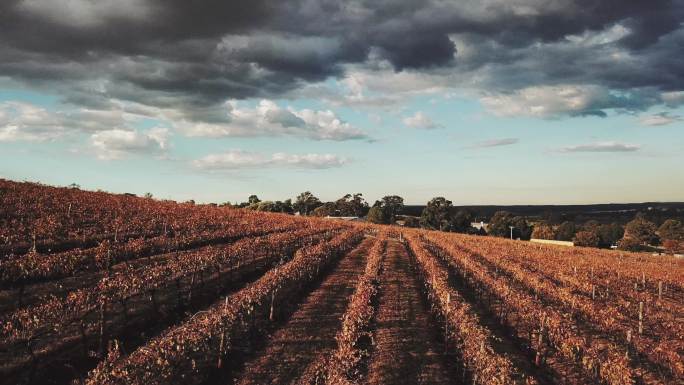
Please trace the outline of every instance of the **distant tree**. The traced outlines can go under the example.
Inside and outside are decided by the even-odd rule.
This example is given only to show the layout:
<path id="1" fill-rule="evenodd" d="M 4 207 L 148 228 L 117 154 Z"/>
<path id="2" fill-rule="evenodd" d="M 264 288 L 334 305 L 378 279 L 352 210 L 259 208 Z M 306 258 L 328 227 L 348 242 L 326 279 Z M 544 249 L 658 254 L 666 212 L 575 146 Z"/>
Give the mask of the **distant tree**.
<path id="1" fill-rule="evenodd" d="M 576 232 L 576 228 L 574 223 L 569 221 L 564 221 L 556 230 L 556 240 L 565 241 L 572 241 L 574 237 Z"/>
<path id="2" fill-rule="evenodd" d="M 624 230 L 622 226 L 617 223 L 613 223 L 609 224 L 605 224 L 598 227 L 598 235 L 600 239 L 600 247 L 610 247 L 617 244 L 618 241 L 622 238 L 624 234 Z"/>
<path id="3" fill-rule="evenodd" d="M 598 232 L 599 226 L 600 228 L 600 224 L 598 221 L 594 220 L 589 220 L 582 225 L 582 230 L 594 232 Z"/>
<path id="4" fill-rule="evenodd" d="M 319 199 L 310 192 L 306 191 L 298 195 L 293 205 L 293 209 L 298 212 L 302 215 L 311 215 L 312 211 L 323 204 Z"/>
<path id="5" fill-rule="evenodd" d="M 416 228 L 420 227 L 420 220 L 418 217 L 412 216 L 404 216 L 403 218 L 405 227 L 409 227 Z"/>
<path id="6" fill-rule="evenodd" d="M 396 215 L 400 214 L 404 207 L 404 200 L 402 197 L 395 195 L 389 195 L 383 197 L 380 201 L 380 206 L 388 223 L 394 223 L 396 219 Z"/>
<path id="7" fill-rule="evenodd" d="M 576 233 L 573 241 L 576 246 L 593 247 L 599 247 L 600 239 L 595 231 L 589 230 L 583 230 Z"/>
<path id="8" fill-rule="evenodd" d="M 335 202 L 336 208 L 339 212 L 339 216 L 353 216 L 360 217 L 365 216 L 369 208 L 368 203 L 364 199 L 361 193 L 357 193 L 355 194 L 347 194 Z"/>
<path id="9" fill-rule="evenodd" d="M 672 253 L 676 253 L 681 251 L 684 250 L 684 241 L 680 241 L 671 239 L 667 239 L 663 241 L 663 245 L 666 251 Z"/>
<path id="10" fill-rule="evenodd" d="M 535 224 L 531 237 L 537 239 L 542 239 L 551 240 L 555 239 L 555 232 L 552 226 L 546 223 L 542 222 L 536 225 Z"/>
<path id="11" fill-rule="evenodd" d="M 451 219 L 452 227 L 452 231 L 466 233 L 474 233 L 478 230 L 472 227 L 472 223 L 475 219 L 475 215 L 471 210 L 467 209 L 461 209 L 454 214 Z"/>
<path id="12" fill-rule="evenodd" d="M 251 204 L 256 204 L 262 201 L 256 196 L 258 195 L 250 195 L 248 199 L 248 204 L 253 205 Z"/>
<path id="13" fill-rule="evenodd" d="M 288 198 L 280 204 L 280 208 L 280 212 L 287 213 L 291 214 L 294 213 L 294 208 L 292 202 L 292 200 Z M 280 201 L 275 202 L 280 203 Z"/>
<path id="14" fill-rule="evenodd" d="M 272 201 L 259 201 L 259 202 L 251 204 L 247 207 L 247 209 L 259 211 L 272 212 L 274 212 L 276 207 L 274 202 Z"/>
<path id="15" fill-rule="evenodd" d="M 395 222 L 396 216 L 400 213 L 404 206 L 402 197 L 394 195 L 392 196 L 386 196 L 375 202 L 368 212 L 367 218 L 374 223 L 379 223 L 390 224 Z"/>
<path id="16" fill-rule="evenodd" d="M 510 212 L 504 211 L 497 211 L 492 217 L 489 222 L 488 233 L 491 235 L 501 237 L 510 238 L 511 231 L 510 226 L 513 226 L 513 222 L 514 216 Z"/>
<path id="17" fill-rule="evenodd" d="M 679 220 L 671 219 L 667 219 L 658 229 L 658 233 L 661 239 L 663 240 L 684 241 L 684 227 Z"/>
<path id="18" fill-rule="evenodd" d="M 337 210 L 337 206 L 335 202 L 326 202 L 312 211 L 311 215 L 319 217 L 332 216 L 340 216 L 340 212 Z"/>
<path id="19" fill-rule="evenodd" d="M 288 213 L 292 213 L 293 211 L 290 198 L 285 201 L 261 201 L 257 203 L 247 206 L 247 209 L 269 212 Z"/>
<path id="20" fill-rule="evenodd" d="M 424 228 L 445 231 L 449 231 L 451 226 L 451 216 L 452 202 L 442 197 L 435 197 L 428 202 L 421 215 L 420 220 L 420 225 Z"/>
<path id="21" fill-rule="evenodd" d="M 68 187 L 74 189 L 80 189 L 80 185 L 75 183 L 70 184 Z"/>
<path id="22" fill-rule="evenodd" d="M 644 245 L 654 244 L 658 242 L 658 237 L 656 233 L 657 230 L 655 224 L 645 219 L 644 215 L 637 214 L 634 220 L 630 221 L 625 227 L 625 232 L 623 238 L 627 238 L 635 240 Z"/>
<path id="23" fill-rule="evenodd" d="M 641 251 L 647 248 L 638 240 L 634 238 L 623 237 L 617 244 L 618 249 L 628 251 Z"/>
<path id="24" fill-rule="evenodd" d="M 152 199 L 153 198 L 153 194 L 148 192 L 144 194 L 144 198 L 148 199 Z"/>
<path id="25" fill-rule="evenodd" d="M 514 226 L 513 233 L 514 238 L 518 238 L 524 240 L 530 240 L 532 232 L 532 227 L 528 223 L 525 217 L 517 216 L 512 219 L 512 226 Z"/>
<path id="26" fill-rule="evenodd" d="M 371 223 L 382 224 L 383 224 L 387 223 L 387 219 L 383 210 L 379 205 L 375 204 L 369 209 L 368 215 L 367 213 L 366 220 Z"/>

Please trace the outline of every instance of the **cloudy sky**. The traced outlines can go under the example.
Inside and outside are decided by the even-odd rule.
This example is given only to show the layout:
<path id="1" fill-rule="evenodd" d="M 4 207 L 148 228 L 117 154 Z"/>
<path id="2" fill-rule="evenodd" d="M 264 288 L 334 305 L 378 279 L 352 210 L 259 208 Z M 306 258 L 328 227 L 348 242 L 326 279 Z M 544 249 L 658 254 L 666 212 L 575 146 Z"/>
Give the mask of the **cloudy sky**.
<path id="1" fill-rule="evenodd" d="M 457 204 L 576 203 L 684 200 L 684 2 L 680 0 L 462 0 L 458 1 L 370 0 L 225 1 L 149 0 L 5 0 L 0 3 L 0 177 L 64 185 L 74 182 L 85 188 L 137 193 L 152 192 L 156 197 L 214 202 L 242 200 L 254 192 L 264 199 L 285 199 L 307 189 L 329 201 L 346 193 L 361 192 L 371 201 L 389 193 L 403 195 L 408 203 L 422 203 L 434 196 L 446 196 Z"/>

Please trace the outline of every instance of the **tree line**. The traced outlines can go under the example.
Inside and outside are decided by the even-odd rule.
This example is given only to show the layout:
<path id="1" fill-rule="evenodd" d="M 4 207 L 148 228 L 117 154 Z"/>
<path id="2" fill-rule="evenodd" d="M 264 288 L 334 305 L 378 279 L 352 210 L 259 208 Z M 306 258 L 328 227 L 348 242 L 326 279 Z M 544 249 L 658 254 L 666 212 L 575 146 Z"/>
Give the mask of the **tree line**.
<path id="1" fill-rule="evenodd" d="M 537 239 L 571 241 L 578 246 L 607 248 L 612 247 L 633 251 L 649 250 L 656 246 L 661 246 L 668 251 L 681 251 L 684 247 L 684 226 L 679 219 L 666 219 L 658 226 L 642 213 L 637 213 L 633 220 L 624 225 L 615 222 L 602 224 L 595 220 L 590 220 L 582 224 L 577 224 L 573 221 L 565 221 L 558 223 L 550 218 L 542 220 L 515 215 L 507 211 L 499 211 L 489 218 L 486 227 L 472 225 L 478 217 L 472 209 L 454 207 L 451 201 L 443 197 L 435 197 L 428 202 L 419 217 L 403 215 L 404 199 L 397 195 L 387 195 L 370 205 L 360 193 L 347 194 L 334 201 L 324 202 L 309 191 L 298 194 L 295 200 L 289 199 L 282 201 L 262 201 L 255 195 L 251 195 L 246 202 L 239 203 L 231 206 L 253 210 L 323 217 L 359 217 L 373 223 L 384 224 L 398 224 L 409 227 L 419 227 L 433 230 L 481 235 L 488 235 L 522 240 Z M 225 205 L 231 205 L 228 201 Z"/>

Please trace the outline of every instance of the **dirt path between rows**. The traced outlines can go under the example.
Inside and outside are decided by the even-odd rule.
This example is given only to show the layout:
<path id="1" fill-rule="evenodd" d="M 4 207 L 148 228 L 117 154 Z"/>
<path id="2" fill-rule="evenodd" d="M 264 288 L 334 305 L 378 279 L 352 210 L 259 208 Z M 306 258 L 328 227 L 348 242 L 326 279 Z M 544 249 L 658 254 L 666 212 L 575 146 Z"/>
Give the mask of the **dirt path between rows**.
<path id="1" fill-rule="evenodd" d="M 276 330 L 265 345 L 245 365 L 243 371 L 234 382 L 243 385 L 254 384 L 287 384 L 296 380 L 317 355 L 326 353 L 336 348 L 335 334 L 341 329 L 341 318 L 354 291 L 358 278 L 364 271 L 368 252 L 375 239 L 367 238 L 354 250 L 342 258 L 334 269 L 315 290 L 311 292 L 283 326 Z"/>
<path id="2" fill-rule="evenodd" d="M 409 257 L 403 245 L 396 241 L 388 241 L 382 274 L 378 310 L 376 320 L 375 347 L 371 355 L 368 371 L 368 384 L 449 384 L 449 372 L 445 364 L 444 346 L 439 340 L 437 327 L 431 323 L 430 313 L 423 299 L 415 276 L 415 272 L 411 271 Z"/>

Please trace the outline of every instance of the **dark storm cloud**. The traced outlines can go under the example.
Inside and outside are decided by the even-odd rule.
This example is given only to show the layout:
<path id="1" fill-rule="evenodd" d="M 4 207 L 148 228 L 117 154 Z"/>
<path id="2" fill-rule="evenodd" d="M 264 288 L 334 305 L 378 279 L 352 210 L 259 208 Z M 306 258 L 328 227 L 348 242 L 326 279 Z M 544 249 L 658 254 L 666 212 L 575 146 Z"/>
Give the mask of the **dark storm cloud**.
<path id="1" fill-rule="evenodd" d="M 103 0 L 95 2 L 83 0 L 4 0 L 0 6 L 0 75 L 34 86 L 44 86 L 62 93 L 66 101 L 76 104 L 106 106 L 109 99 L 121 99 L 163 108 L 183 105 L 188 119 L 215 122 L 226 118 L 215 109 L 228 98 L 277 97 L 314 82 L 344 75 L 345 64 L 367 64 L 371 57 L 387 60 L 395 71 L 464 73 L 482 80 L 479 86 L 506 93 L 530 86 L 570 83 L 596 85 L 627 92 L 639 89 L 633 98 L 623 98 L 627 108 L 637 108 L 658 103 L 658 92 L 684 90 L 684 38 L 683 33 L 684 3 L 677 0 L 554 0 L 419 2 L 408 0 L 361 1 L 301 0 L 282 2 L 267 1 Z M 569 36 L 600 34 L 618 25 L 628 31 L 609 43 L 588 45 L 567 40 Z M 469 57 L 463 56 L 452 40 L 456 37 L 471 45 Z M 589 106 L 573 114 L 606 114 L 602 110 Z M 626 55 L 624 60 L 611 59 L 610 55 Z"/>

